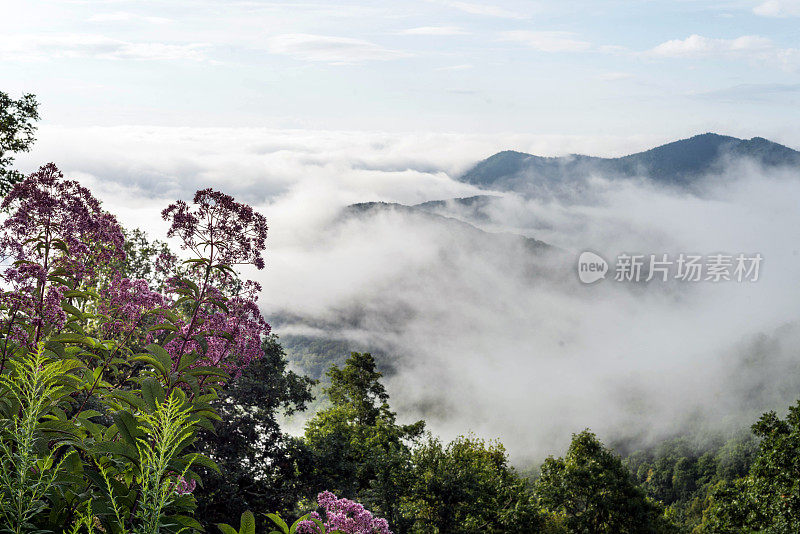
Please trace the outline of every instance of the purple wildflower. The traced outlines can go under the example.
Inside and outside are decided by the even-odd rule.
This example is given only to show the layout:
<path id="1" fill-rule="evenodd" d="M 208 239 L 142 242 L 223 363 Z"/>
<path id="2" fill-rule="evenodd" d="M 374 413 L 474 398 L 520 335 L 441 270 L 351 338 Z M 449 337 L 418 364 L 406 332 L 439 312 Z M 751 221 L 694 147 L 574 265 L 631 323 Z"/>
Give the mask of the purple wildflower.
<path id="1" fill-rule="evenodd" d="M 252 264 L 261 270 L 264 266 L 263 254 L 267 233 L 267 225 L 264 216 L 256 212 L 248 205 L 235 202 L 233 197 L 211 189 L 196 191 L 193 202 L 197 207 L 193 210 L 185 201 L 178 201 L 162 211 L 162 218 L 172 223 L 168 231 L 168 237 L 178 236 L 182 241 L 182 248 L 191 250 L 197 257 L 207 258 L 214 264 L 236 265 L 241 264 Z"/>
<path id="2" fill-rule="evenodd" d="M 99 303 L 98 308 L 99 312 L 107 316 L 109 320 L 102 326 L 106 332 L 119 335 L 128 333 L 138 326 L 144 315 L 148 312 L 163 305 L 164 300 L 161 294 L 151 291 L 146 280 L 124 278 L 117 275 L 112 278 L 106 293 L 106 298 Z"/>
<path id="3" fill-rule="evenodd" d="M 332 492 L 324 491 L 319 493 L 317 499 L 318 503 L 325 513 L 325 518 L 324 522 L 326 531 L 339 530 L 347 534 L 391 534 L 388 523 L 385 519 L 375 517 L 360 504 L 345 498 L 338 499 Z M 318 534 L 318 528 L 313 522 L 308 520 L 301 522 L 298 526 L 297 532 L 304 534 Z M 311 517 L 322 520 L 320 516 L 314 512 Z"/>
<path id="4" fill-rule="evenodd" d="M 247 281 L 239 294 L 227 299 L 213 286 L 206 289 L 205 300 L 198 311 L 193 332 L 189 333 L 189 324 L 178 324 L 182 335 L 167 343 L 165 347 L 176 364 L 187 353 L 196 351 L 204 355 L 195 365 L 208 365 L 221 368 L 236 378 L 253 361 L 262 357 L 261 341 L 270 331 L 270 327 L 262 316 L 257 304 L 257 292 L 261 289 L 257 283 Z M 204 348 L 194 336 L 202 336 L 205 340 Z M 212 302 L 224 302 L 226 309 L 219 308 Z"/>
<path id="5" fill-rule="evenodd" d="M 114 216 L 102 211 L 99 201 L 84 187 L 74 180 L 63 180 L 63 175 L 52 162 L 43 166 L 14 187 L 3 200 L 1 207 L 12 212 L 3 225 L 4 235 L 0 241 L 0 249 L 5 257 L 32 262 L 41 266 L 46 273 L 55 268 L 62 268 L 66 275 L 81 281 L 94 274 L 98 267 L 114 259 L 124 259 L 123 245 L 124 241 L 121 229 Z"/>
<path id="6" fill-rule="evenodd" d="M 174 486 L 174 492 L 179 495 L 183 495 L 192 493 L 196 489 L 197 481 L 193 479 L 187 481 L 183 476 L 179 476 Z"/>

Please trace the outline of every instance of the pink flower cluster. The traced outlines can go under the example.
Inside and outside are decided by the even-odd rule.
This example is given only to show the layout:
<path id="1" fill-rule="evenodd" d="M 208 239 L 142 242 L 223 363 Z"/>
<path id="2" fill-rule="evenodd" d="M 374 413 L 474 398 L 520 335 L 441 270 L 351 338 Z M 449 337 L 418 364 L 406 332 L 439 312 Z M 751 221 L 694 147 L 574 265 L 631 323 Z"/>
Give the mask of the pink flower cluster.
<path id="1" fill-rule="evenodd" d="M 181 237 L 184 249 L 194 252 L 190 269 L 176 268 L 177 257 L 163 250 L 155 260 L 154 269 L 161 275 L 155 292 L 146 280 L 127 278 L 113 272 L 111 266 L 125 258 L 123 232 L 115 218 L 102 210 L 99 201 L 77 182 L 65 179 L 53 163 L 44 166 L 15 186 L 1 204 L 10 214 L 1 227 L 0 260 L 13 261 L 0 275 L 9 290 L 0 290 L 0 336 L 5 336 L 0 361 L 4 359 L 10 342 L 29 345 L 65 326 L 70 294 L 67 289 L 77 290 L 98 285 L 101 293 L 96 310 L 103 317 L 102 332 L 107 335 L 130 337 L 135 332 L 149 342 L 172 339 L 163 346 L 171 354 L 176 370 L 183 357 L 192 352 L 201 355 L 192 365 L 217 367 L 236 377 L 254 360 L 262 357 L 261 342 L 270 330 L 256 303 L 260 287 L 254 282 L 241 282 L 230 266 L 248 263 L 262 269 L 267 230 L 266 219 L 247 205 L 235 202 L 232 197 L 210 189 L 198 191 L 194 197 L 194 206 L 180 200 L 163 211 L 162 216 L 172 223 L 167 235 Z M 136 331 L 144 323 L 145 314 L 164 307 L 158 322 L 169 322 L 173 325 L 157 331 Z M 177 335 L 162 335 L 175 327 Z"/>
<path id="2" fill-rule="evenodd" d="M 98 266 L 114 259 L 124 259 L 124 238 L 121 228 L 113 215 L 103 212 L 99 202 L 88 190 L 75 181 L 63 179 L 63 175 L 52 162 L 43 166 L 14 187 L 4 199 L 0 207 L 12 212 L 3 224 L 4 235 L 0 243 L 4 256 L 19 260 L 31 261 L 44 267 L 44 274 L 59 266 L 65 270 L 62 274 L 80 281 L 94 274 Z M 38 238 L 44 239 L 46 246 L 42 247 Z M 62 243 L 67 249 L 58 248 Z"/>
<path id="3" fill-rule="evenodd" d="M 327 531 L 339 530 L 347 534 L 392 534 L 387 521 L 382 518 L 376 518 L 360 504 L 345 498 L 338 499 L 331 491 L 324 491 L 318 494 L 317 500 L 320 507 L 324 510 L 325 520 L 315 511 L 310 516 L 323 522 Z M 320 534 L 316 524 L 312 521 L 307 520 L 300 523 L 296 532 L 300 534 Z"/>
<path id="4" fill-rule="evenodd" d="M 162 218 L 172 223 L 167 233 L 168 237 L 178 236 L 183 242 L 183 248 L 193 251 L 197 257 L 209 258 L 212 263 L 230 265 L 251 264 L 262 270 L 265 264 L 262 255 L 267 234 L 267 225 L 264 216 L 256 212 L 248 205 L 235 202 L 233 197 L 211 189 L 196 191 L 193 202 L 198 206 L 192 210 L 185 201 L 178 201 L 162 211 Z"/>
<path id="5" fill-rule="evenodd" d="M 178 477 L 174 486 L 174 492 L 179 495 L 184 495 L 192 493 L 196 489 L 197 483 L 196 479 L 187 480 L 182 476 L 178 476 Z"/>
<path id="6" fill-rule="evenodd" d="M 148 282 L 142 279 L 131 279 L 115 275 L 106 291 L 106 298 L 99 303 L 98 311 L 108 317 L 103 326 L 105 332 L 120 335 L 128 334 L 139 325 L 142 318 L 146 313 L 164 305 L 164 299 L 161 294 L 150 290 Z"/>
<path id="7" fill-rule="evenodd" d="M 211 365 L 222 369 L 236 378 L 251 362 L 262 357 L 263 353 L 261 346 L 262 338 L 270 333 L 270 326 L 263 317 L 257 305 L 257 292 L 261 290 L 259 285 L 249 281 L 245 286 L 246 290 L 238 295 L 225 299 L 216 288 L 211 287 L 207 289 L 208 300 L 224 301 L 227 309 L 223 310 L 209 305 L 201 307 L 192 333 L 189 332 L 189 324 L 181 323 L 181 335 L 164 346 L 176 364 L 182 356 L 194 350 L 204 355 L 197 365 Z M 204 337 L 204 348 L 194 336 Z M 188 342 L 184 343 L 185 338 L 190 338 Z"/>

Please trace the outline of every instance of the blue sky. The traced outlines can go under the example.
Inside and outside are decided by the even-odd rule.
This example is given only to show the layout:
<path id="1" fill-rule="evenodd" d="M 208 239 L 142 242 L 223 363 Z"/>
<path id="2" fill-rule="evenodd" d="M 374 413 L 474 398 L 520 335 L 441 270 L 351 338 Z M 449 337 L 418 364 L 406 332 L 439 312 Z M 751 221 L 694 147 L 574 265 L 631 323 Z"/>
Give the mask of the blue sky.
<path id="1" fill-rule="evenodd" d="M 676 137 L 711 130 L 746 136 L 761 135 L 791 144 L 800 145 L 797 106 L 800 101 L 800 0 L 668 1 L 596 1 L 552 2 L 431 0 L 316 2 L 219 1 L 74 1 L 4 2 L 4 33 L 0 38 L 0 73 L 3 91 L 39 94 L 45 123 L 63 125 L 259 126 L 277 128 L 585 135 L 641 135 Z"/>

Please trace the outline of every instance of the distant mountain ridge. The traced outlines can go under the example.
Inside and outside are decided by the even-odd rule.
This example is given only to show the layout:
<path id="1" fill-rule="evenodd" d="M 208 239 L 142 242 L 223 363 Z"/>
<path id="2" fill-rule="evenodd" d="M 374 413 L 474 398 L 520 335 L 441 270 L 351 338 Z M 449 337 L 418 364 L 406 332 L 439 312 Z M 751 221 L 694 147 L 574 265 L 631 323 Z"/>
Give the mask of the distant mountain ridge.
<path id="1" fill-rule="evenodd" d="M 487 195 L 435 201 L 431 201 L 409 206 L 404 204 L 384 202 L 365 202 L 352 204 L 344 208 L 342 214 L 345 218 L 355 216 L 370 215 L 388 211 L 392 211 L 427 220 L 451 231 L 463 233 L 481 240 L 491 241 L 495 243 L 504 241 L 509 242 L 517 241 L 523 244 L 532 252 L 538 252 L 552 247 L 548 243 L 532 238 L 507 232 L 487 232 L 470 223 L 448 216 L 437 213 L 434 208 L 438 206 L 444 206 L 448 203 L 471 206 L 485 203 L 497 197 Z"/>
<path id="2" fill-rule="evenodd" d="M 459 180 L 482 188 L 531 194 L 535 195 L 548 194 L 558 196 L 566 187 L 573 192 L 589 177 L 597 174 L 610 179 L 643 177 L 662 184 L 683 187 L 691 186 L 695 180 L 704 175 L 722 171 L 724 164 L 731 160 L 748 159 L 767 167 L 786 167 L 800 169 L 800 152 L 760 137 L 755 137 L 748 140 L 711 133 L 706 133 L 653 148 L 646 151 L 617 158 L 607 158 L 579 155 L 559 157 L 544 157 L 513 151 L 500 152 L 480 162 L 461 176 Z"/>

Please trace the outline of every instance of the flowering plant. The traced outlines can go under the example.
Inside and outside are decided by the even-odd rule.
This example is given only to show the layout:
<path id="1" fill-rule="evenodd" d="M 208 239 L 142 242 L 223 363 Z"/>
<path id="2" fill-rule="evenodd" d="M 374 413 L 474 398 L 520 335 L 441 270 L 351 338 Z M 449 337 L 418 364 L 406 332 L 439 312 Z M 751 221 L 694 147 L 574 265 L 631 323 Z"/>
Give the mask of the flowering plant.
<path id="1" fill-rule="evenodd" d="M 361 504 L 345 498 L 337 498 L 331 491 L 324 491 L 318 494 L 317 500 L 325 515 L 324 519 L 318 512 L 312 512 L 306 520 L 300 522 L 296 531 L 299 534 L 322 534 L 333 531 L 345 534 L 392 534 L 386 519 L 376 517 Z M 324 530 L 319 529 L 320 521 L 324 524 Z"/>
<path id="2" fill-rule="evenodd" d="M 8 216 L 2 226 L 0 279 L 0 385 L 10 383 L 34 352 L 52 368 L 65 370 L 46 403 L 17 394 L 12 387 L 0 388 L 0 427 L 19 430 L 0 437 L 8 455 L 16 455 L 22 442 L 31 463 L 48 474 L 34 511 L 25 520 L 28 529 L 60 531 L 66 525 L 113 533 L 200 530 L 200 524 L 189 515 L 195 504 L 192 492 L 198 481 L 194 466 L 215 467 L 212 461 L 189 450 L 197 431 L 218 417 L 211 407 L 217 388 L 261 355 L 261 339 L 271 330 L 257 307 L 258 284 L 241 280 L 232 266 L 250 264 L 262 269 L 267 226 L 264 217 L 229 196 L 209 189 L 197 192 L 192 205 L 181 200 L 163 210 L 163 217 L 172 224 L 167 235 L 178 237 L 189 257 L 180 268 L 172 255 L 162 251 L 155 266 L 166 273 L 157 284 L 130 275 L 123 229 L 87 188 L 67 179 L 51 162 L 16 185 L 1 203 Z M 18 488 L 15 466 L 5 462 L 0 468 L 0 502 L 10 502 Z M 24 413 L 26 425 L 15 424 Z"/>
<path id="3" fill-rule="evenodd" d="M 269 534 L 392 534 L 387 521 L 382 518 L 377 518 L 361 504 L 345 498 L 338 498 L 329 491 L 324 491 L 318 494 L 317 500 L 320 507 L 325 515 L 324 519 L 318 512 L 312 512 L 301 517 L 290 526 L 278 515 L 270 513 L 266 515 L 281 531 L 273 530 Z M 218 525 L 223 534 L 255 534 L 255 519 L 252 513 L 248 511 L 241 516 L 240 528 L 237 532 L 232 526 L 225 524 Z"/>

